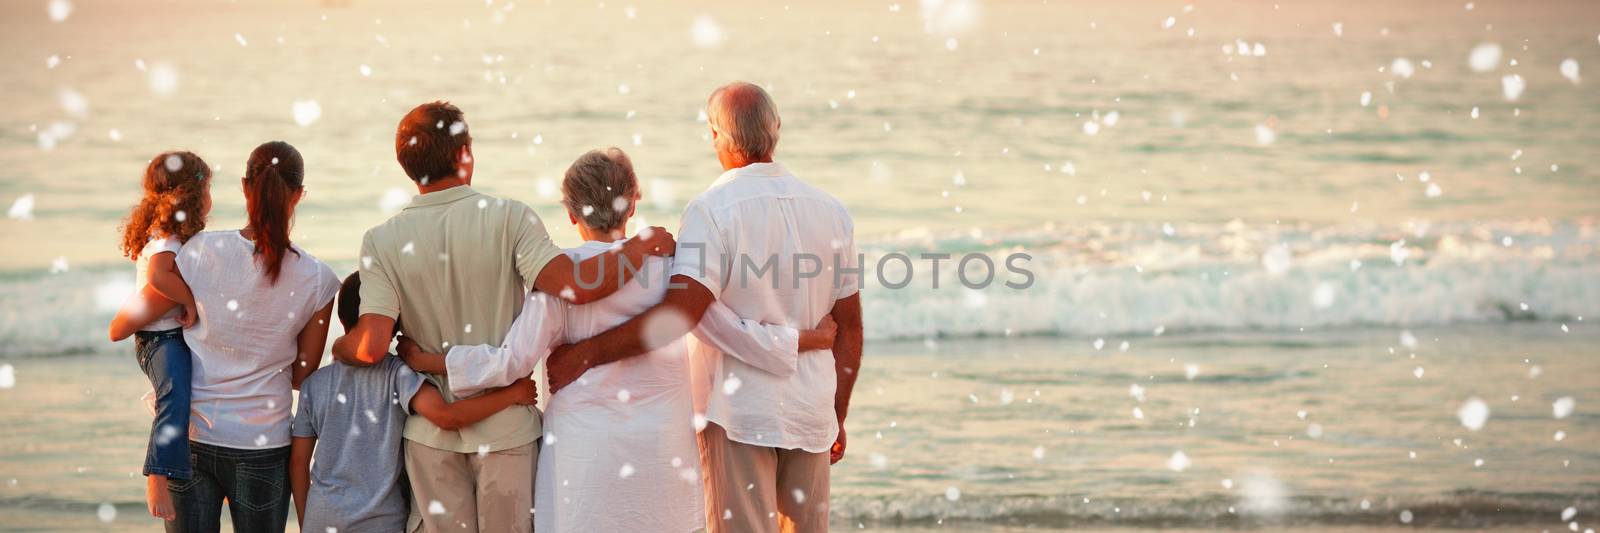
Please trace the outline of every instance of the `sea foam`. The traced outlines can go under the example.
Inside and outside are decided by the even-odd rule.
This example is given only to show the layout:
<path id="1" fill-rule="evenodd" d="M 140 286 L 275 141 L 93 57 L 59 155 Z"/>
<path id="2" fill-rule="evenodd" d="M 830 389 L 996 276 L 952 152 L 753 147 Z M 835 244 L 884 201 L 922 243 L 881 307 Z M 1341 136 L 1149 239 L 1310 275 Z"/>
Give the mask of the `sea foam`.
<path id="1" fill-rule="evenodd" d="M 1592 220 L 1570 222 L 1414 223 L 1396 227 L 1363 224 L 1332 227 L 1244 224 L 1145 224 L 1054 226 L 1021 232 L 970 231 L 946 236 L 912 231 L 862 243 L 867 265 L 862 292 L 867 339 L 879 340 L 1021 335 L 1084 337 L 1154 335 L 1190 331 L 1264 330 L 1285 331 L 1363 327 L 1408 328 L 1518 320 L 1551 321 L 1553 335 L 1600 314 L 1600 237 Z M 0 274 L 0 352 L 13 357 L 79 353 L 109 349 L 104 329 L 117 303 L 132 287 L 132 269 L 123 264 L 72 268 L 66 272 L 35 271 Z M 996 269 L 994 281 L 982 290 L 967 289 L 956 276 L 954 261 L 971 252 L 992 256 Z M 912 257 L 912 276 L 905 288 L 885 288 L 872 266 L 890 252 Z M 1034 275 L 1031 287 L 1016 290 L 1004 284 L 1026 282 L 1026 277 L 1006 270 L 1006 256 L 1024 252 L 1033 258 L 1017 265 Z M 953 259 L 941 261 L 938 288 L 923 253 L 948 253 Z M 883 276 L 896 285 L 904 279 L 897 265 Z M 335 264 L 340 272 L 353 269 L 353 261 Z"/>

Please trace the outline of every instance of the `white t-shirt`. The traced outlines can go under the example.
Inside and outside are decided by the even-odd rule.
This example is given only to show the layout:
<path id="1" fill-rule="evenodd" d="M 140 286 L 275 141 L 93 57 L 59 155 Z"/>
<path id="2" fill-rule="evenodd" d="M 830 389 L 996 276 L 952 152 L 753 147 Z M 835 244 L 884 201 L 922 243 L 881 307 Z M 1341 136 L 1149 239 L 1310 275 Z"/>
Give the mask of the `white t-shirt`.
<path id="1" fill-rule="evenodd" d="M 800 180 L 779 163 L 758 163 L 724 172 L 708 190 L 689 203 L 682 216 L 672 274 L 693 277 L 742 319 L 803 329 L 814 327 L 836 302 L 860 290 L 860 261 L 853 239 L 853 221 L 843 205 L 832 196 Z M 696 337 L 689 344 L 697 410 L 724 429 L 730 440 L 753 445 L 819 453 L 829 450 L 839 431 L 833 402 L 837 384 L 832 351 L 825 350 L 800 356 L 793 375 L 775 374 L 737 356 L 733 357 Z"/>
<path id="2" fill-rule="evenodd" d="M 141 290 L 149 281 L 149 264 L 154 256 L 161 253 L 177 253 L 181 248 L 183 243 L 171 237 L 167 238 L 152 239 L 144 246 L 135 262 L 136 268 L 136 280 L 135 287 Z M 159 318 L 143 327 L 140 331 L 163 331 L 182 327 L 177 319 L 181 310 L 175 307 Z"/>
<path id="3" fill-rule="evenodd" d="M 201 233 L 190 239 L 179 254 L 177 264 L 194 295 L 199 315 L 198 324 L 185 331 L 185 340 L 193 353 L 192 408 L 198 417 L 191 439 L 203 443 L 238 449 L 266 449 L 290 444 L 291 390 L 290 366 L 297 360 L 297 337 L 314 313 L 332 301 L 340 286 L 339 279 L 328 266 L 295 245 L 284 257 L 276 284 L 270 282 L 254 253 L 254 244 L 234 230 Z"/>

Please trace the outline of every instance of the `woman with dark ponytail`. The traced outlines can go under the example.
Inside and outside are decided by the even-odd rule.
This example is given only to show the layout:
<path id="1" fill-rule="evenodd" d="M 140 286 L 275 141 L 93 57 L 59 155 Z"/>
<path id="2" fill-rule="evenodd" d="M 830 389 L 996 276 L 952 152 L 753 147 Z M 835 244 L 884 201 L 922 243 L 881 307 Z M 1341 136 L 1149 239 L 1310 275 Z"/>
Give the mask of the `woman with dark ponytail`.
<path id="1" fill-rule="evenodd" d="M 169 482 L 176 518 L 167 522 L 167 532 L 218 531 L 223 501 L 227 501 L 235 532 L 282 533 L 286 527 L 290 498 L 288 474 L 292 393 L 321 362 L 339 280 L 328 266 L 290 242 L 294 212 L 304 194 L 304 162 L 300 153 L 288 143 L 277 141 L 261 144 L 251 153 L 242 182 L 249 222 L 244 229 L 202 232 L 190 239 L 176 256 L 177 267 L 193 292 L 199 322 L 183 333 L 196 361 L 192 374 L 192 404 L 197 422 L 190 436 L 193 477 Z"/>
<path id="2" fill-rule="evenodd" d="M 255 252 L 269 280 L 275 283 L 279 276 L 284 256 L 290 251 L 290 218 L 303 193 L 303 159 L 295 148 L 283 141 L 273 141 L 257 147 L 250 156 L 244 181 L 244 187 L 249 223 L 243 231 L 245 237 L 253 240 Z"/>

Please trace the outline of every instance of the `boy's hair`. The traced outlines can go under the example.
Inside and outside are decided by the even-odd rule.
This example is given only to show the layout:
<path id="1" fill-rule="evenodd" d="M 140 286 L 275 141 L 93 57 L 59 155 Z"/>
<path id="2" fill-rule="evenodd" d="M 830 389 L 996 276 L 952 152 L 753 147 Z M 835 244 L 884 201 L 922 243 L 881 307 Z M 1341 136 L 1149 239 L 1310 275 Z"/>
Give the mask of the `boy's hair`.
<path id="1" fill-rule="evenodd" d="M 470 146 L 471 138 L 461 110 L 448 102 L 437 101 L 419 105 L 404 116 L 398 126 L 395 141 L 397 159 L 407 175 L 414 181 L 424 185 L 433 180 L 447 179 L 458 175 L 458 159 L 462 148 Z"/>
<path id="2" fill-rule="evenodd" d="M 354 272 L 344 279 L 337 296 L 336 316 L 346 331 L 353 329 L 359 319 L 360 303 L 360 277 L 359 272 Z"/>
<path id="3" fill-rule="evenodd" d="M 343 281 L 337 296 L 335 313 L 343 328 L 347 331 L 353 329 L 359 320 L 360 312 L 360 290 L 361 284 L 359 271 L 350 274 Z M 396 319 L 395 330 L 397 335 L 400 331 L 400 322 Z"/>
<path id="4" fill-rule="evenodd" d="M 131 211 L 122 226 L 122 252 L 128 258 L 137 260 L 145 245 L 153 238 L 173 238 L 183 242 L 204 229 L 204 198 L 209 186 L 211 170 L 199 156 L 187 151 L 173 151 L 160 154 L 148 162 L 142 178 L 142 196 L 139 202 Z"/>
<path id="5" fill-rule="evenodd" d="M 630 158 L 618 147 L 609 147 L 601 150 L 592 150 L 577 158 L 567 170 L 562 183 L 563 203 L 574 217 L 586 226 L 599 231 L 619 230 L 633 207 L 634 198 L 638 195 L 639 187 Z"/>

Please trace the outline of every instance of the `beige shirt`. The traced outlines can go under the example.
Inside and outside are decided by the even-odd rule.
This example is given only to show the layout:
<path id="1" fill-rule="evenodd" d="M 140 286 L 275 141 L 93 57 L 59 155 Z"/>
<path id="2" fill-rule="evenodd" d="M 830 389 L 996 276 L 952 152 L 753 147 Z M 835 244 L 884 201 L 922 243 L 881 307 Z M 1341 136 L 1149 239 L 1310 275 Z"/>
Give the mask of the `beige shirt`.
<path id="1" fill-rule="evenodd" d="M 444 353 L 454 345 L 501 344 L 522 306 L 524 294 L 542 268 L 563 251 L 554 245 L 537 214 L 523 203 L 486 196 L 464 185 L 415 197 L 403 211 L 365 233 L 361 253 L 361 313 L 400 318 L 402 330 L 426 351 Z M 510 407 L 472 426 L 456 431 L 442 430 L 421 416 L 407 419 L 405 438 L 433 448 L 464 453 L 505 450 L 534 442 L 542 432 L 539 415 L 532 406 Z M 449 401 L 455 400 L 445 376 L 426 375 Z"/>

